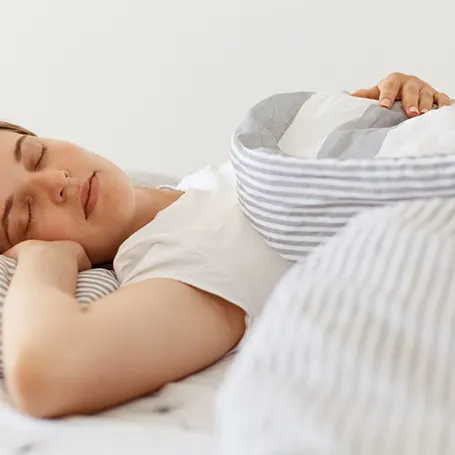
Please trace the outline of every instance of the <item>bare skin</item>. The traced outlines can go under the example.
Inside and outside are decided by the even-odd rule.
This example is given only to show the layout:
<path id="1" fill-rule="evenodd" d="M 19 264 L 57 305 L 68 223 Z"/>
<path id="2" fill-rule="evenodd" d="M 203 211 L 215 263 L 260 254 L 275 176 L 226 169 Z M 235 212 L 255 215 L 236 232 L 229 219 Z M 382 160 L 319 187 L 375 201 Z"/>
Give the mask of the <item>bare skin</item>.
<path id="1" fill-rule="evenodd" d="M 173 280 L 155 279 L 127 286 L 102 299 L 87 312 L 80 310 L 74 296 L 78 271 L 90 268 L 91 264 L 111 261 L 122 242 L 180 197 L 182 193 L 134 187 L 120 169 L 107 160 L 70 143 L 0 131 L 0 209 L 13 197 L 13 204 L 8 219 L 8 233 L 0 226 L 0 250 L 19 261 L 6 301 L 3 318 L 3 337 L 6 386 L 13 402 L 24 413 L 39 417 L 57 417 L 77 413 L 92 413 L 133 399 L 158 389 L 169 382 L 184 377 L 212 364 L 228 352 L 241 338 L 245 330 L 244 311 L 218 297 Z M 450 105 L 450 99 L 419 79 L 399 73 L 394 73 L 371 89 L 357 91 L 352 95 L 377 100 L 388 108 L 395 99 L 402 99 L 405 110 L 411 117 L 432 109 L 433 104 Z M 95 171 L 100 181 L 100 198 L 92 215 L 86 219 L 81 203 L 81 187 Z M 16 151 L 21 143 L 20 161 Z"/>
<path id="2" fill-rule="evenodd" d="M 408 117 L 411 118 L 424 114 L 433 109 L 433 104 L 439 107 L 450 106 L 451 102 L 448 95 L 437 91 L 430 85 L 417 77 L 396 72 L 391 74 L 382 80 L 375 86 L 369 89 L 361 89 L 353 93 L 352 96 L 371 99 L 378 100 L 383 108 L 390 108 L 395 101 L 402 100 L 403 108 Z"/>

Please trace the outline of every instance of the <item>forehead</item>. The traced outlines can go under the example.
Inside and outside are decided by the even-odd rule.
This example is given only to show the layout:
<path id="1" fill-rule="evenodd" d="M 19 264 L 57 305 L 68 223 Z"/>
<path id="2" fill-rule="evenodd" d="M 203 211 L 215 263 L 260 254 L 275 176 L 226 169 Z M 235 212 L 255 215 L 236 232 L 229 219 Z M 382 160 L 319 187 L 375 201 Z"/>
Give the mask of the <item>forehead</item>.
<path id="1" fill-rule="evenodd" d="M 4 130 L 0 129 L 0 155 L 3 155 L 4 153 L 9 151 L 11 153 L 18 139 L 20 138 L 21 134 L 8 130 Z"/>

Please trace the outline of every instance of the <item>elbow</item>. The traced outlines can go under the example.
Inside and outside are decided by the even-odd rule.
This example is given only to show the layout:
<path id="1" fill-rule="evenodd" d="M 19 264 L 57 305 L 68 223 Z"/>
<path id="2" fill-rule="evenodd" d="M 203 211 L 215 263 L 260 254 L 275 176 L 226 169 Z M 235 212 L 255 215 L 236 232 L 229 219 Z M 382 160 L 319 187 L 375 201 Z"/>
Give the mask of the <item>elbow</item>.
<path id="1" fill-rule="evenodd" d="M 37 356 L 23 354 L 8 366 L 5 372 L 5 384 L 10 397 L 15 407 L 22 413 L 31 417 L 47 419 L 61 417 L 65 415 L 62 405 L 62 400 L 58 400 L 60 395 L 61 388 L 57 387 L 56 382 L 46 365 L 39 361 Z"/>

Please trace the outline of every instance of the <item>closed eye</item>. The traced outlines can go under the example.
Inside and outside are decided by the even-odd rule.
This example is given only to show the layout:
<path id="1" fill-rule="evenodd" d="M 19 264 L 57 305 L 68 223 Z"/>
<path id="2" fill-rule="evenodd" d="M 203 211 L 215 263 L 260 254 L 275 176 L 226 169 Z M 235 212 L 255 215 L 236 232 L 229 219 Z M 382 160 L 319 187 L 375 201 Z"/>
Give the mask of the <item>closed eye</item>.
<path id="1" fill-rule="evenodd" d="M 44 144 L 42 146 L 42 151 L 38 160 L 35 166 L 34 171 L 39 171 L 42 167 L 46 156 L 48 151 L 48 147 Z"/>
<path id="2" fill-rule="evenodd" d="M 28 201 L 28 221 L 25 230 L 25 235 L 27 235 L 30 229 L 30 227 L 32 224 L 34 217 L 33 218 L 32 203 L 30 198 Z"/>

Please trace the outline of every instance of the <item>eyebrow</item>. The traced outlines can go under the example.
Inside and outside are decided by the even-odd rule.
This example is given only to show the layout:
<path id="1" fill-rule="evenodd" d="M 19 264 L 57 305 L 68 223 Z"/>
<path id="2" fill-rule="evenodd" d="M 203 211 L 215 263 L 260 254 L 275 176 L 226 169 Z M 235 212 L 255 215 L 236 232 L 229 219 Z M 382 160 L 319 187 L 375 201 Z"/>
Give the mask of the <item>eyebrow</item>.
<path id="1" fill-rule="evenodd" d="M 5 236 L 11 248 L 12 243 L 10 239 L 8 230 L 9 222 L 9 216 L 11 211 L 13 207 L 13 196 L 9 196 L 4 205 L 2 219 L 2 224 L 4 231 Z M 16 142 L 14 149 L 14 158 L 17 163 L 20 163 L 22 160 L 22 142 L 26 139 L 27 135 L 22 135 Z"/>
<path id="2" fill-rule="evenodd" d="M 22 145 L 23 141 L 28 137 L 26 135 L 22 135 L 16 142 L 15 148 L 14 151 L 14 157 L 16 162 L 19 163 L 22 161 Z"/>

